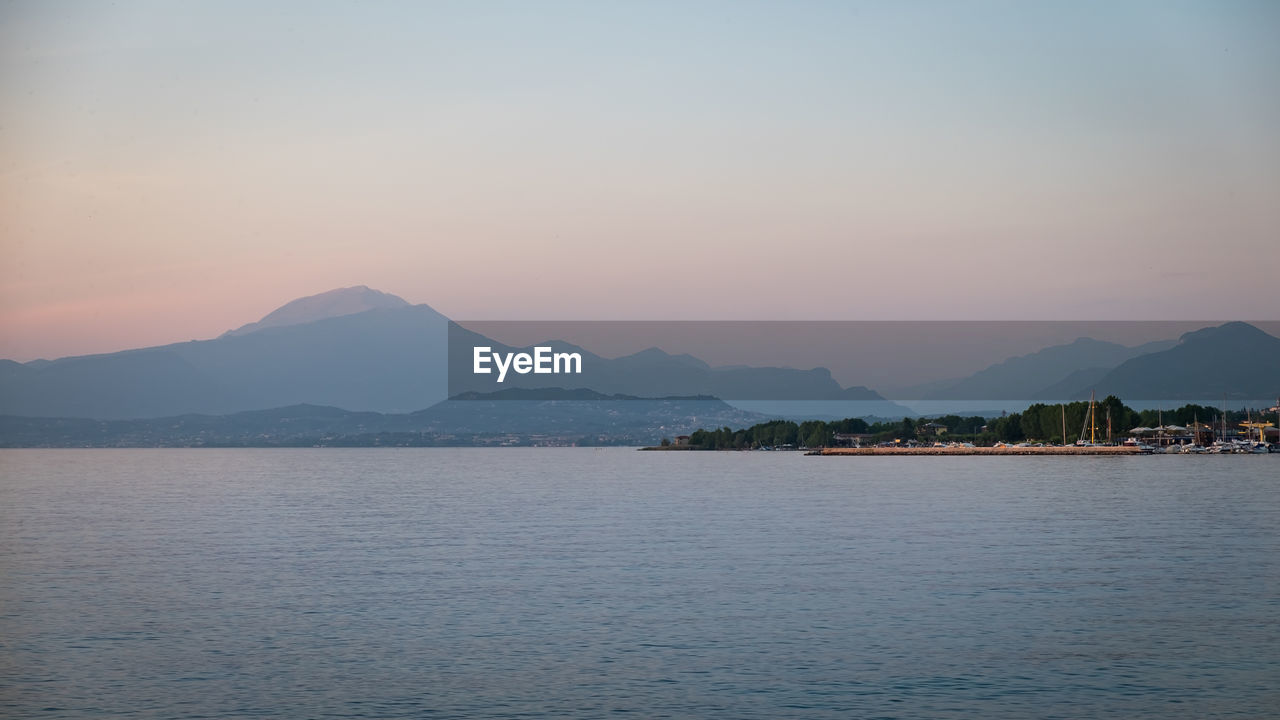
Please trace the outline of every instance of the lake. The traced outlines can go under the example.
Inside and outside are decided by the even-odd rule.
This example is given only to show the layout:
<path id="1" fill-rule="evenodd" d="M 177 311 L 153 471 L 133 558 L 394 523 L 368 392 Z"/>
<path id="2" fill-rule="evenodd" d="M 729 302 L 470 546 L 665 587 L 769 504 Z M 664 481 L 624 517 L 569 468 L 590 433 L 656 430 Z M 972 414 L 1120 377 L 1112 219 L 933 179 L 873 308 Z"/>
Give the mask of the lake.
<path id="1" fill-rule="evenodd" d="M 615 714 L 647 718 L 1179 718 L 1280 716 L 1280 456 L 1028 457 L 806 457 L 796 453 L 637 452 L 627 449 L 400 449 L 206 450 L 0 450 L 0 714 L 6 717 L 593 718 Z"/>

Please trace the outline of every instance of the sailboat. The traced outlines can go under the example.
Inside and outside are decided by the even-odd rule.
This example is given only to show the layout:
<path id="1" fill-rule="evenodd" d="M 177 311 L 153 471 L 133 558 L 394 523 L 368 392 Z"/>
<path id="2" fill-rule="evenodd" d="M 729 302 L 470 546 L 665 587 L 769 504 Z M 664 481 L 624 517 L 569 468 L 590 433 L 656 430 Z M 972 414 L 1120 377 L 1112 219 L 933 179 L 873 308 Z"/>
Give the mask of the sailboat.
<path id="1" fill-rule="evenodd" d="M 1192 439 L 1190 443 L 1182 448 L 1182 452 L 1198 454 L 1206 452 L 1206 448 L 1199 444 L 1199 439 L 1204 430 L 1207 428 L 1212 432 L 1211 426 L 1205 426 L 1199 423 L 1198 414 L 1194 414 L 1191 429 Z"/>
<path id="2" fill-rule="evenodd" d="M 1080 436 L 1076 444 L 1078 446 L 1092 446 L 1096 445 L 1096 412 L 1095 391 L 1091 391 L 1091 396 L 1085 422 L 1082 428 Z M 1085 442 L 1084 437 L 1086 428 L 1089 430 L 1089 441 Z"/>
<path id="3" fill-rule="evenodd" d="M 1224 394 L 1222 405 L 1222 411 L 1219 417 L 1219 421 L 1220 433 L 1218 438 L 1210 449 L 1210 452 L 1224 454 L 1238 452 L 1237 444 L 1228 439 L 1227 428 L 1227 411 L 1226 398 Z"/>

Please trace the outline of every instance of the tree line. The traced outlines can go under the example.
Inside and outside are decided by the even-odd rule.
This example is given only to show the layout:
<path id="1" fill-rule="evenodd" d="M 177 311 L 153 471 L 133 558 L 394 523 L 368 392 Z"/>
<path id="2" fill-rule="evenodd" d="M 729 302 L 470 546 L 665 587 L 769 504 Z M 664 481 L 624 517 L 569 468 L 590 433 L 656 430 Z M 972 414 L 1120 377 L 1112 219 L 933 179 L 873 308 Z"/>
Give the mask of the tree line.
<path id="1" fill-rule="evenodd" d="M 1137 411 L 1127 406 L 1114 395 L 1095 402 L 1093 422 L 1089 422 L 1089 401 L 1081 401 L 1064 404 L 1033 404 L 1024 411 L 991 420 L 988 424 L 988 432 L 994 440 L 1007 442 L 1036 441 L 1055 443 L 1063 443 L 1063 425 L 1065 416 L 1066 442 L 1073 442 L 1083 436 L 1088 441 L 1092 430 L 1095 441 L 1105 441 L 1109 431 L 1112 439 L 1121 440 L 1134 428 L 1176 425 L 1186 427 L 1197 422 L 1219 428 L 1225 419 L 1228 432 L 1234 432 L 1247 417 L 1261 418 L 1261 414 L 1243 409 L 1224 413 L 1220 408 L 1190 403 L 1170 410 L 1150 409 Z"/>
<path id="2" fill-rule="evenodd" d="M 727 426 L 711 430 L 699 429 L 690 436 L 689 446 L 701 449 L 753 449 L 763 447 L 826 447 L 833 446 L 836 434 L 857 434 L 870 436 L 876 441 L 915 438 L 920 426 L 928 422 L 938 422 L 965 434 L 978 433 L 987 420 L 980 416 L 963 417 L 955 415 L 947 415 L 932 420 L 904 418 L 900 421 L 879 421 L 872 423 L 860 418 L 849 418 L 833 421 L 810 420 L 797 423 L 789 420 L 773 420 L 735 431 Z"/>
<path id="3" fill-rule="evenodd" d="M 726 426 L 718 429 L 699 429 L 690 435 L 689 446 L 700 449 L 754 449 L 762 447 L 829 447 L 835 445 L 835 434 L 866 434 L 870 442 L 905 441 L 915 439 L 965 441 L 981 444 L 1030 441 L 1056 444 L 1073 443 L 1083 434 L 1086 440 L 1091 439 L 1088 421 L 1089 401 L 1079 401 L 1063 404 L 1035 403 L 1023 411 L 988 419 L 982 416 L 947 415 L 869 423 L 860 417 L 831 421 L 812 420 L 801 422 L 774 420 L 735 430 Z M 1196 422 L 1221 426 L 1224 411 L 1210 406 L 1190 404 L 1174 409 L 1135 411 L 1113 395 L 1094 403 L 1093 439 L 1101 443 L 1107 439 L 1109 429 L 1112 440 L 1123 440 L 1133 428 L 1162 425 L 1187 426 Z M 1234 432 L 1250 413 L 1243 410 L 1226 412 L 1227 431 Z M 937 437 L 925 426 L 931 422 L 946 427 L 945 433 Z M 1262 417 L 1255 411 L 1252 416 L 1256 419 Z"/>

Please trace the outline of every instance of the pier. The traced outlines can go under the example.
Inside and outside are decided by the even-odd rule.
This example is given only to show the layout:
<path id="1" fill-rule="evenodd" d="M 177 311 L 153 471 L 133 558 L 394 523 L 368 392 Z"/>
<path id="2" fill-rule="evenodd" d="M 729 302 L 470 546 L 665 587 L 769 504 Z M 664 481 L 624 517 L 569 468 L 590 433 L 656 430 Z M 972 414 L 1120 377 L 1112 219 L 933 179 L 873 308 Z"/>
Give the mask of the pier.
<path id="1" fill-rule="evenodd" d="M 876 447 L 840 448 L 828 448 L 816 449 L 806 454 L 828 456 L 902 456 L 937 455 L 941 456 L 962 455 L 1022 456 L 1033 455 L 1066 455 L 1125 456 L 1149 454 L 1150 450 L 1135 446 L 1012 446 L 990 447 L 949 446 L 944 447 Z"/>

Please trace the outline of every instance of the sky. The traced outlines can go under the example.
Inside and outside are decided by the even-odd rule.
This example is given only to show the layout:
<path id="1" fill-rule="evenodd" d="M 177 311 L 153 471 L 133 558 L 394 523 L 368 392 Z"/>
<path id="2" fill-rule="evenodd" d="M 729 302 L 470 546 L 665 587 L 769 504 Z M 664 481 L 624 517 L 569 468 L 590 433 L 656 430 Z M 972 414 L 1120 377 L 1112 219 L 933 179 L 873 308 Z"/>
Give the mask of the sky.
<path id="1" fill-rule="evenodd" d="M 1274 319 L 1280 270 L 1280 3 L 1270 2 L 670 2 L 0 2 L 0 357 L 29 360 L 212 337 L 253 320 L 296 297 L 363 283 L 461 319 L 1091 319 L 1168 320 Z"/>

